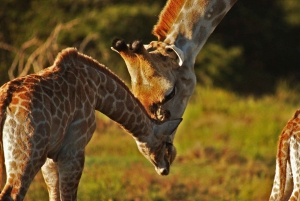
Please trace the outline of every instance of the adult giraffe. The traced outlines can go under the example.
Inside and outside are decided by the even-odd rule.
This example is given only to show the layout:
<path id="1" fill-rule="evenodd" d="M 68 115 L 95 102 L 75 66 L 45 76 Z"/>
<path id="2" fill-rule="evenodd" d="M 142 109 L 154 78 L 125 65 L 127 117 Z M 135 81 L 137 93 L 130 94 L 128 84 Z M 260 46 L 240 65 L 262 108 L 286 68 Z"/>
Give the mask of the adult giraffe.
<path id="1" fill-rule="evenodd" d="M 0 186 L 6 174 L 7 178 L 5 185 L 0 195 L 0 200 L 23 200 L 29 186 L 32 180 L 41 167 L 48 188 L 50 200 L 76 200 L 78 184 L 81 176 L 84 164 L 84 153 L 85 147 L 91 138 L 96 127 L 94 111 L 99 111 L 118 123 L 131 134 L 135 140 L 140 151 L 155 167 L 158 174 L 167 176 L 171 164 L 175 157 L 176 151 L 170 136 L 180 123 L 181 119 L 170 121 L 164 123 L 151 119 L 138 100 L 131 93 L 124 83 L 114 74 L 105 67 L 91 58 L 79 53 L 70 47 L 57 56 L 54 65 L 37 73 L 15 79 L 3 85 L 0 90 Z"/>
<path id="2" fill-rule="evenodd" d="M 299 157 L 300 149 L 300 110 L 298 109 L 295 113 L 293 117 L 287 123 L 280 135 L 278 144 L 276 162 L 276 168 L 274 180 L 272 189 L 269 201 L 295 201 L 299 200 L 300 196 L 300 155 Z"/>
<path id="3" fill-rule="evenodd" d="M 153 118 L 162 120 L 167 119 L 174 119 L 182 117 L 189 99 L 192 94 L 196 84 L 196 77 L 194 71 L 194 65 L 196 57 L 210 35 L 218 24 L 237 0 L 169 0 L 161 13 L 157 24 L 155 25 L 152 33 L 158 38 L 158 41 L 153 41 L 147 45 L 143 45 L 140 41 L 136 41 L 132 44 L 128 45 L 122 40 L 117 39 L 113 41 L 112 49 L 118 52 L 125 61 L 130 75 L 133 94 L 139 99 L 149 113 L 151 113 Z"/>

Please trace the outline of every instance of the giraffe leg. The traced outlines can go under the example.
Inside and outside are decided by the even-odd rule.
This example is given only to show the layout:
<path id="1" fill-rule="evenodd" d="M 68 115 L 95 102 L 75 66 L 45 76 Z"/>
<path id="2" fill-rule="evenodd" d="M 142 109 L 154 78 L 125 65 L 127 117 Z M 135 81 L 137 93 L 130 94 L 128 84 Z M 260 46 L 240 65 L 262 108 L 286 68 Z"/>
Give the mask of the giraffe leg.
<path id="1" fill-rule="evenodd" d="M 297 134 L 291 137 L 290 146 L 290 159 L 291 167 L 293 178 L 293 183 L 294 183 L 293 187 L 293 191 L 291 196 L 289 200 L 292 201 L 300 200 L 300 164 L 299 166 L 300 160 L 300 154 L 299 156 L 300 150 L 300 140 L 299 135 L 298 137 Z"/>
<path id="2" fill-rule="evenodd" d="M 23 200 L 28 189 L 33 179 L 39 170 L 46 159 L 40 158 L 35 158 L 32 156 L 39 156 L 40 153 L 33 151 L 30 153 L 24 153 L 23 148 L 22 150 L 18 149 L 18 145 L 12 145 L 13 149 L 5 150 L 5 158 L 6 172 L 7 178 L 6 183 L 0 195 L 0 200 Z"/>
<path id="3" fill-rule="evenodd" d="M 61 200 L 76 200 L 77 198 L 77 192 L 78 186 L 82 173 L 84 165 L 84 150 L 77 150 L 71 151 L 66 147 L 65 151 L 60 155 L 57 162 L 59 174 L 59 182 L 60 196 Z"/>
<path id="4" fill-rule="evenodd" d="M 291 167 L 289 159 L 287 162 L 286 171 L 286 177 L 284 195 L 283 193 L 284 197 L 283 200 L 285 201 L 289 200 L 293 190 L 293 180 Z M 276 170 L 275 174 L 274 181 L 269 201 L 274 201 L 279 200 L 280 183 L 280 179 L 279 172 L 280 168 L 279 166 L 278 159 L 276 159 Z"/>
<path id="5" fill-rule="evenodd" d="M 79 117 L 80 121 L 73 120 L 75 121 L 70 124 L 64 140 L 65 143 L 62 145 L 62 149 L 58 153 L 56 162 L 59 174 L 59 181 L 60 199 L 66 201 L 73 200 L 77 200 L 77 190 L 84 166 L 85 155 L 84 153 L 85 147 L 91 138 L 95 130 L 96 126 L 95 120 L 94 116 L 89 118 L 90 122 L 82 121 Z M 87 129 L 86 123 L 91 126 Z"/>
<path id="6" fill-rule="evenodd" d="M 278 159 L 276 159 L 276 168 L 274 180 L 272 189 L 271 194 L 269 200 L 270 201 L 274 201 L 278 200 L 280 187 L 280 171 L 279 171 L 280 169 Z"/>
<path id="7" fill-rule="evenodd" d="M 51 159 L 47 158 L 46 162 L 45 163 L 41 168 L 42 172 L 49 194 L 49 200 L 52 201 L 58 201 L 60 200 L 59 183 L 59 176 L 57 164 Z"/>
<path id="8" fill-rule="evenodd" d="M 293 189 L 293 176 L 291 168 L 290 161 L 287 162 L 286 177 L 286 182 L 285 187 L 284 196 L 283 200 L 285 201 L 289 200 L 290 197 L 292 193 Z"/>
<path id="9" fill-rule="evenodd" d="M 49 137 L 46 132 L 48 127 L 47 124 L 43 124 L 35 125 L 30 119 L 20 115 L 16 119 L 15 115 L 10 113 L 10 110 L 7 110 L 7 116 L 3 126 L 2 140 L 3 144 L 3 150 L 5 162 L 6 176 L 6 183 L 0 195 L 0 200 L 23 200 L 32 180 L 45 162 L 46 161 L 47 149 L 46 149 Z"/>

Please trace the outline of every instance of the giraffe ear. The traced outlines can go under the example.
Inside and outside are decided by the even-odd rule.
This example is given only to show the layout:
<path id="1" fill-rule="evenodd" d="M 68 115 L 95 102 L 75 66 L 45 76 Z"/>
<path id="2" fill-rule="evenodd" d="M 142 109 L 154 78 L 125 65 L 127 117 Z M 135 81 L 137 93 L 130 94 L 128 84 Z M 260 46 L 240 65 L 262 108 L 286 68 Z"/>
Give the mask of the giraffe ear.
<path id="1" fill-rule="evenodd" d="M 182 118 L 179 119 L 171 120 L 170 120 L 163 123 L 159 125 L 156 125 L 155 130 L 155 134 L 157 137 L 161 139 L 174 133 L 174 132 L 177 128 L 181 122 L 182 120 Z"/>
<path id="2" fill-rule="evenodd" d="M 182 66 L 183 63 L 185 58 L 184 59 L 184 55 L 183 51 L 174 45 L 169 45 L 165 47 L 167 48 L 165 49 L 171 49 L 175 52 L 178 57 L 178 62 L 179 66 Z"/>

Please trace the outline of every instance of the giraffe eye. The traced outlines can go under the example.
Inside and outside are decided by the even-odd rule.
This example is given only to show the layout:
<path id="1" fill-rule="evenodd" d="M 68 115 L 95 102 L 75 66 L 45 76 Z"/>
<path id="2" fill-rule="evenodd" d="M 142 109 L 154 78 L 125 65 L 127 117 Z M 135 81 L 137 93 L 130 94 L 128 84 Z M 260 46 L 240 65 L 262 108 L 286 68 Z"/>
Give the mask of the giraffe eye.
<path id="1" fill-rule="evenodd" d="M 173 59 L 177 60 L 177 63 L 179 61 L 179 57 L 178 56 L 172 48 L 166 48 L 165 50 L 169 57 L 173 58 Z"/>
<path id="2" fill-rule="evenodd" d="M 163 102 L 166 102 L 170 100 L 175 96 L 176 92 L 175 87 L 174 87 L 170 94 L 166 95 Z"/>

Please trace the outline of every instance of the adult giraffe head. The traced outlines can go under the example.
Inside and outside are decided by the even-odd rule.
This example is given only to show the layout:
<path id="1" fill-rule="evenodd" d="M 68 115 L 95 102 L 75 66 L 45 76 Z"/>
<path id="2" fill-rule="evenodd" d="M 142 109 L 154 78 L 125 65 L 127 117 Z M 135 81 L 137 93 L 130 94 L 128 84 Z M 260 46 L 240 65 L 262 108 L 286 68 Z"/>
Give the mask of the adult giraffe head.
<path id="1" fill-rule="evenodd" d="M 122 40 L 117 39 L 113 41 L 112 49 L 119 53 L 125 61 L 131 78 L 132 90 L 133 94 L 139 99 L 152 117 L 161 120 L 181 118 L 196 84 L 196 77 L 194 71 L 194 65 L 195 59 L 201 49 L 209 36 L 221 20 L 236 1 L 237 0 L 169 0 L 160 15 L 157 25 L 155 25 L 152 33 L 158 38 L 158 41 L 153 41 L 144 46 L 141 41 L 136 41 L 128 45 Z"/>

